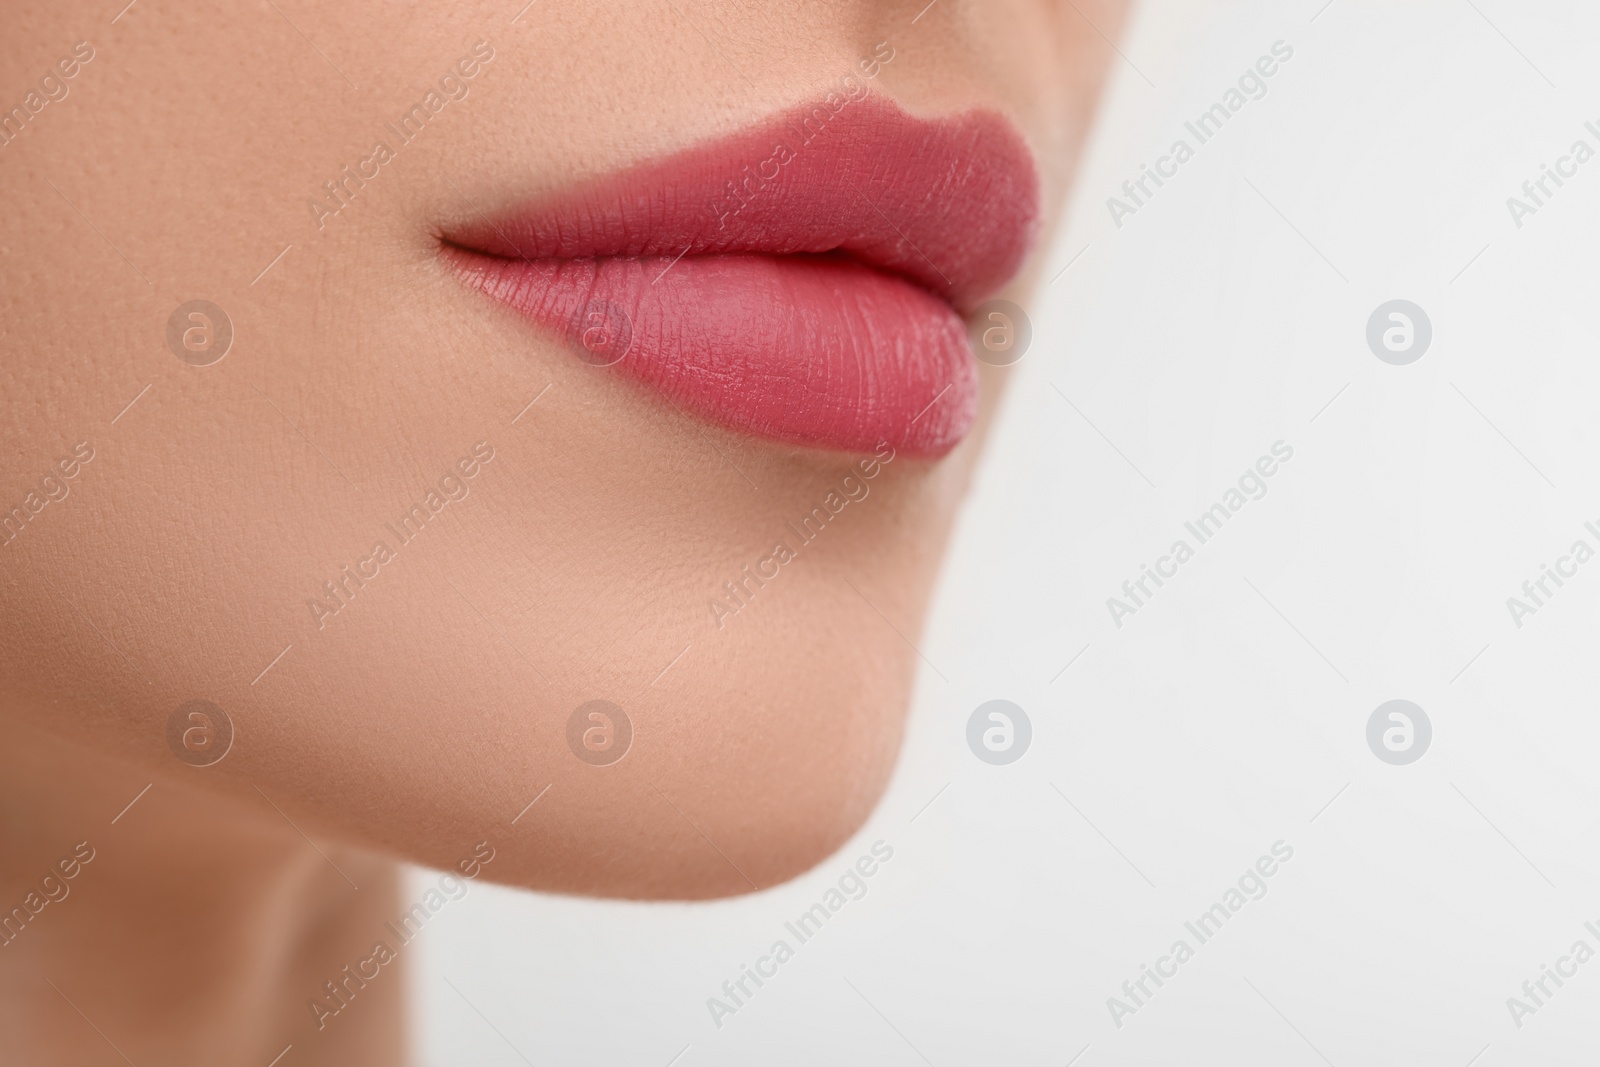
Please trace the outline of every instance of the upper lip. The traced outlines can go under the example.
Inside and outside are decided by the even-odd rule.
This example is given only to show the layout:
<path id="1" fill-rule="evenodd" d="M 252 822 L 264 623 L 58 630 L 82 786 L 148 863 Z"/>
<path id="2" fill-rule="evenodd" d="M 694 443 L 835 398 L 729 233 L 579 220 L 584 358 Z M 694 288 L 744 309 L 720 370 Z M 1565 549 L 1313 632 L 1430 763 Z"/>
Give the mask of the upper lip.
<path id="1" fill-rule="evenodd" d="M 884 98 L 872 96 L 844 107 L 844 122 L 824 104 L 796 110 L 728 139 L 598 178 L 571 192 L 524 201 L 487 217 L 480 213 L 442 229 L 442 239 L 459 250 L 532 261 L 612 257 L 683 257 L 736 253 L 840 256 L 912 281 L 966 312 L 1014 276 L 1030 249 L 1038 224 L 1038 183 L 1029 150 L 1010 124 L 991 112 L 970 112 L 957 121 L 915 119 Z M 810 142 L 823 131 L 829 135 L 826 158 Z M 920 161 L 916 168 L 896 169 L 905 160 Z"/>

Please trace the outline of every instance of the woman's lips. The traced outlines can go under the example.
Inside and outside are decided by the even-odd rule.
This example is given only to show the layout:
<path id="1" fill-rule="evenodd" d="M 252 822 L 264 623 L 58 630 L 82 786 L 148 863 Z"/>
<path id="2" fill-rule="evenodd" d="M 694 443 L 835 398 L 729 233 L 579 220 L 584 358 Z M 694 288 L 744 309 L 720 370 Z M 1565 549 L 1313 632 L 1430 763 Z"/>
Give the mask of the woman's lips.
<path id="1" fill-rule="evenodd" d="M 868 452 L 884 441 L 912 456 L 940 457 L 958 442 L 976 417 L 978 381 L 961 314 L 1011 278 L 1021 265 L 1036 229 L 1038 185 L 1031 155 L 1016 130 L 993 112 L 973 112 L 938 120 L 915 119 L 881 97 L 865 96 L 787 113 L 762 127 L 603 179 L 575 193 L 444 232 L 449 261 L 468 282 L 567 339 L 581 358 L 652 386 L 679 408 L 729 428 L 798 445 Z"/>

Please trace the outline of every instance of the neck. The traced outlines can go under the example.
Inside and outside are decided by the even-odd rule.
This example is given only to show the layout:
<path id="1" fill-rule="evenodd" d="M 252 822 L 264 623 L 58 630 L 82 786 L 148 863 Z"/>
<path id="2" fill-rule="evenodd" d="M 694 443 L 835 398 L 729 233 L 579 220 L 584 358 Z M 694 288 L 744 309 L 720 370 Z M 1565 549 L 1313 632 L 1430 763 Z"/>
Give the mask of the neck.
<path id="1" fill-rule="evenodd" d="M 265 1067 L 292 1045 L 282 1067 L 403 1063 L 403 977 L 392 962 L 368 983 L 349 978 L 344 968 L 371 955 L 375 941 L 389 939 L 383 925 L 398 912 L 397 869 L 391 862 L 322 842 L 314 846 L 265 801 L 257 806 L 226 800 L 183 783 L 183 774 L 154 781 L 145 773 L 40 735 L 0 748 L 0 884 L 0 1031 L 21 1062 L 121 1062 Z M 339 1011 L 312 1009 L 313 998 Z M 197 779 L 208 770 L 181 768 Z"/>

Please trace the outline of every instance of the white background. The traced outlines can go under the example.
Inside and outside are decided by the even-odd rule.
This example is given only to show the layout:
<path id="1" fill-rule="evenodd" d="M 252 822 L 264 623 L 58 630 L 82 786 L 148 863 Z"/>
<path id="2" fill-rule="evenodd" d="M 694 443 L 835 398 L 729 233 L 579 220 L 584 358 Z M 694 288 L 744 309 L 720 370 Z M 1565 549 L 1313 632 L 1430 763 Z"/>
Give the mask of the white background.
<path id="1" fill-rule="evenodd" d="M 1224 4 L 1153 0 L 1137 13 L 1048 278 L 1083 254 L 1027 306 L 1035 331 L 956 537 L 930 628 L 907 741 L 893 786 L 859 838 L 807 878 L 750 897 L 711 905 L 635 905 L 550 898 L 480 885 L 430 923 L 412 958 L 424 1063 L 641 1065 L 894 1064 L 1382 1064 L 1449 1067 L 1589 1063 L 1599 1050 L 1600 960 L 1589 963 L 1518 1029 L 1505 1002 L 1569 947 L 1599 915 L 1594 644 L 1600 560 L 1516 628 L 1505 600 L 1600 521 L 1593 294 L 1600 159 L 1590 163 L 1519 229 L 1505 200 L 1566 150 L 1600 114 L 1594 5 L 1571 0 L 1346 0 Z M 1280 439 L 1295 457 L 1147 606 L 1117 629 L 1104 603 Z M 895 858 L 721 1030 L 705 1006 L 845 869 L 881 837 Z M 1268 86 L 1119 230 L 1104 201 L 1157 156 L 1278 39 L 1295 49 Z M 1295 857 L 1135 1015 L 1115 1026 L 1105 1001 L 1174 940 L 1280 838 Z M 1033 747 L 1010 767 L 985 766 L 965 747 L 965 721 L 977 704 L 1003 696 L 1027 709 Z M 1380 763 L 1364 740 L 1372 709 L 1397 696 L 1419 703 L 1434 723 L 1432 748 L 1410 767 Z M 1365 345 L 1367 316 L 1395 297 L 1425 308 L 1435 336 L 1422 360 L 1401 368 L 1378 361 Z"/>

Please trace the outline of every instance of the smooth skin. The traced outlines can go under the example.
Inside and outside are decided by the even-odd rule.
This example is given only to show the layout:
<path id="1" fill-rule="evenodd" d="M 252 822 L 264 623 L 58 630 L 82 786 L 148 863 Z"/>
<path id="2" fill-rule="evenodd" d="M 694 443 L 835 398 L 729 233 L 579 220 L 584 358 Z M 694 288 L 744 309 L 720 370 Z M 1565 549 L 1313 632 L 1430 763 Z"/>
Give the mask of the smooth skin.
<path id="1" fill-rule="evenodd" d="M 0 917 L 25 910 L 0 948 L 0 1034 L 18 1063 L 265 1065 L 292 1043 L 292 1065 L 404 1063 L 403 950 L 320 1028 L 307 1002 L 378 942 L 400 911 L 399 862 L 453 870 L 485 842 L 495 855 L 477 877 L 537 890 L 634 898 L 712 898 L 772 886 L 820 862 L 863 824 L 892 772 L 918 658 L 911 646 L 983 432 L 936 464 L 901 457 L 740 611 L 716 624 L 708 602 L 829 493 L 859 457 L 776 445 L 711 428 L 581 361 L 454 278 L 439 257 L 438 229 L 484 205 L 549 193 L 750 125 L 813 98 L 883 40 L 896 51 L 874 86 L 919 115 L 989 107 L 1014 121 L 1038 159 L 1049 232 L 1069 185 L 1124 12 L 1122 0 L 736 3 L 707 0 L 414 4 L 138 0 L 106 5 L 7 4 L 0 42 L 0 107 L 29 111 L 21 132 L 0 147 L 0 510 L 24 509 L 0 552 Z M 494 57 L 336 216 L 308 205 L 479 41 Z M 567 746 L 568 717 L 593 698 L 616 702 L 633 723 L 632 749 L 610 767 L 585 764 Z M 226 357 L 206 367 L 180 361 L 167 342 L 173 309 L 198 298 L 224 308 L 235 334 Z M 192 699 L 223 708 L 236 734 L 224 760 L 195 768 L 168 747 L 168 719 Z M 493 455 L 404 546 L 386 530 L 477 448 Z M 394 555 L 331 616 L 307 607 L 381 539 Z M 65 880 L 56 865 L 84 841 L 95 855 Z M 991 413 L 1005 373 L 984 367 L 985 413 Z M 1026 304 L 1027 276 L 1002 295 Z"/>

